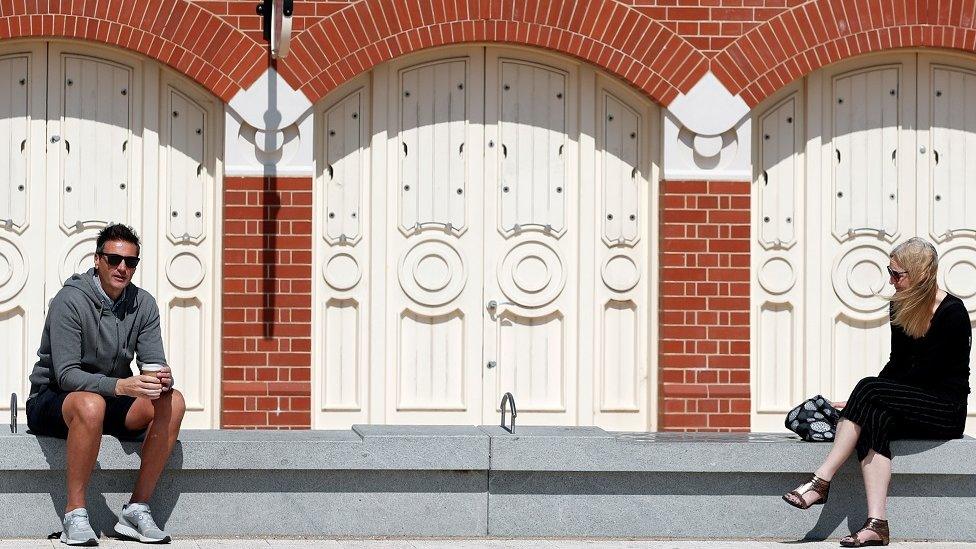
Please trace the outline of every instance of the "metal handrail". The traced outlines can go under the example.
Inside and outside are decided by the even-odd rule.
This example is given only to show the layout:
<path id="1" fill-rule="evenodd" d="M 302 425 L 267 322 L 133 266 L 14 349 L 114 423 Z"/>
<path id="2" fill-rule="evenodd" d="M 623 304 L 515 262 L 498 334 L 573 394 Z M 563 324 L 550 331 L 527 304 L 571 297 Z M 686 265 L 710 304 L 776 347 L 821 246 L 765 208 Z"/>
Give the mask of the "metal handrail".
<path id="1" fill-rule="evenodd" d="M 514 397 L 511 392 L 506 392 L 503 396 L 500 404 L 501 412 L 501 427 L 514 435 L 515 420 L 517 413 Z M 508 402 L 511 408 L 510 427 L 506 427 L 505 423 L 506 407 L 506 402 Z"/>

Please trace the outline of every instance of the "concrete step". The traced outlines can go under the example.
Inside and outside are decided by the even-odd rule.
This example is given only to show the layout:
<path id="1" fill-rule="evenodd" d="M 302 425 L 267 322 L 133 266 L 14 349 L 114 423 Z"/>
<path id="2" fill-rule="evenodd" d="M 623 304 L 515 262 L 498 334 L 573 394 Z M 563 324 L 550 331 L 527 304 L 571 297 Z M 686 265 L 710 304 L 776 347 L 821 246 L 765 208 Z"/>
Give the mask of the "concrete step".
<path id="1" fill-rule="evenodd" d="M 351 431 L 184 431 L 152 503 L 156 519 L 177 536 L 221 536 L 574 537 L 625 537 L 711 539 L 821 539 L 841 536 L 860 526 L 866 515 L 860 475 L 853 460 L 835 478 L 828 504 L 803 512 L 782 503 L 779 496 L 804 481 L 826 454 L 830 445 L 805 443 L 784 434 L 615 433 L 592 427 L 518 427 L 513 435 L 498 427 L 355 426 Z M 976 439 L 896 442 L 889 516 L 894 539 L 976 541 Z M 64 440 L 27 435 L 22 428 L 19 434 L 0 433 L 0 537 L 41 537 L 58 530 L 64 503 Z M 89 508 L 96 530 L 112 531 L 114 515 L 128 498 L 139 465 L 138 444 L 104 437 L 89 493 Z"/>

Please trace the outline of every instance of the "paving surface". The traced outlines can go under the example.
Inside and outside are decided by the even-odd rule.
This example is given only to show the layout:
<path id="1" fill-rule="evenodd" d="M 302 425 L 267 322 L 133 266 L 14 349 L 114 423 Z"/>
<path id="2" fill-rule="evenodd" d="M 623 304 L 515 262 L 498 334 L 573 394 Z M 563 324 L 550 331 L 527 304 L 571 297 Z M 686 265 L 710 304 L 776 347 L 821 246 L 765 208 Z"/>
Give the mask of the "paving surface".
<path id="1" fill-rule="evenodd" d="M 410 540 L 394 539 L 180 539 L 165 547 L 184 549 L 410 549 L 595 549 L 784 549 L 792 547 L 807 549 L 822 549 L 839 547 L 836 541 L 711 541 L 621 540 L 542 539 L 520 539 L 512 540 L 490 539 Z M 889 547 L 895 549 L 975 549 L 976 544 L 969 543 L 927 542 L 893 542 Z M 0 540 L 0 549 L 66 548 L 57 540 Z M 98 547 L 120 549 L 150 546 L 131 541 L 122 541 L 104 537 Z"/>

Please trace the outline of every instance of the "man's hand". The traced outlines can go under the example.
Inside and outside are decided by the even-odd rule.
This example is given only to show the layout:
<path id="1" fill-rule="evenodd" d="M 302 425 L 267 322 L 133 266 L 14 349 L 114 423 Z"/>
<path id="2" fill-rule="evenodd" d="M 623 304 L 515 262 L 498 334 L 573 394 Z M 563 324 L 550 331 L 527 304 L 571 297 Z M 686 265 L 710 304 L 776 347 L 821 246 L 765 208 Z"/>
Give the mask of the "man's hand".
<path id="1" fill-rule="evenodd" d="M 158 378 L 162 385 L 162 391 L 167 391 L 172 388 L 173 380 L 171 373 L 171 368 L 168 366 L 163 366 L 161 370 L 158 373 Z"/>
<path id="2" fill-rule="evenodd" d="M 833 407 L 838 410 L 842 410 L 846 405 L 847 401 L 839 401 L 841 402 L 836 402 L 832 403 Z"/>
<path id="3" fill-rule="evenodd" d="M 159 398 L 162 390 L 162 384 L 157 376 L 143 375 L 138 375 L 127 378 L 119 379 L 116 385 L 116 395 L 123 395 L 138 398 L 146 398 L 154 400 Z"/>

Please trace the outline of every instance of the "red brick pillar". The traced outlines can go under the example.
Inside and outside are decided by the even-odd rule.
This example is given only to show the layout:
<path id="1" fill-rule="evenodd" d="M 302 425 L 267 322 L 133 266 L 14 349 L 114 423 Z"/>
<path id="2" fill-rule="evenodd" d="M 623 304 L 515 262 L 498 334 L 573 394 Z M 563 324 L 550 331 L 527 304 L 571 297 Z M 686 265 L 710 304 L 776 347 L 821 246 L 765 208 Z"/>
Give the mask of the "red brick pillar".
<path id="1" fill-rule="evenodd" d="M 744 431 L 750 428 L 750 333 L 749 322 L 750 286 L 750 182 L 664 181 L 662 185 L 661 216 L 660 390 L 659 395 L 660 414 L 659 429 L 673 431 Z"/>
<path id="2" fill-rule="evenodd" d="M 222 357 L 222 428 L 256 428 L 309 429 L 311 424 L 311 274 L 312 180 L 308 178 L 228 177 L 224 180 L 224 201 Z"/>

